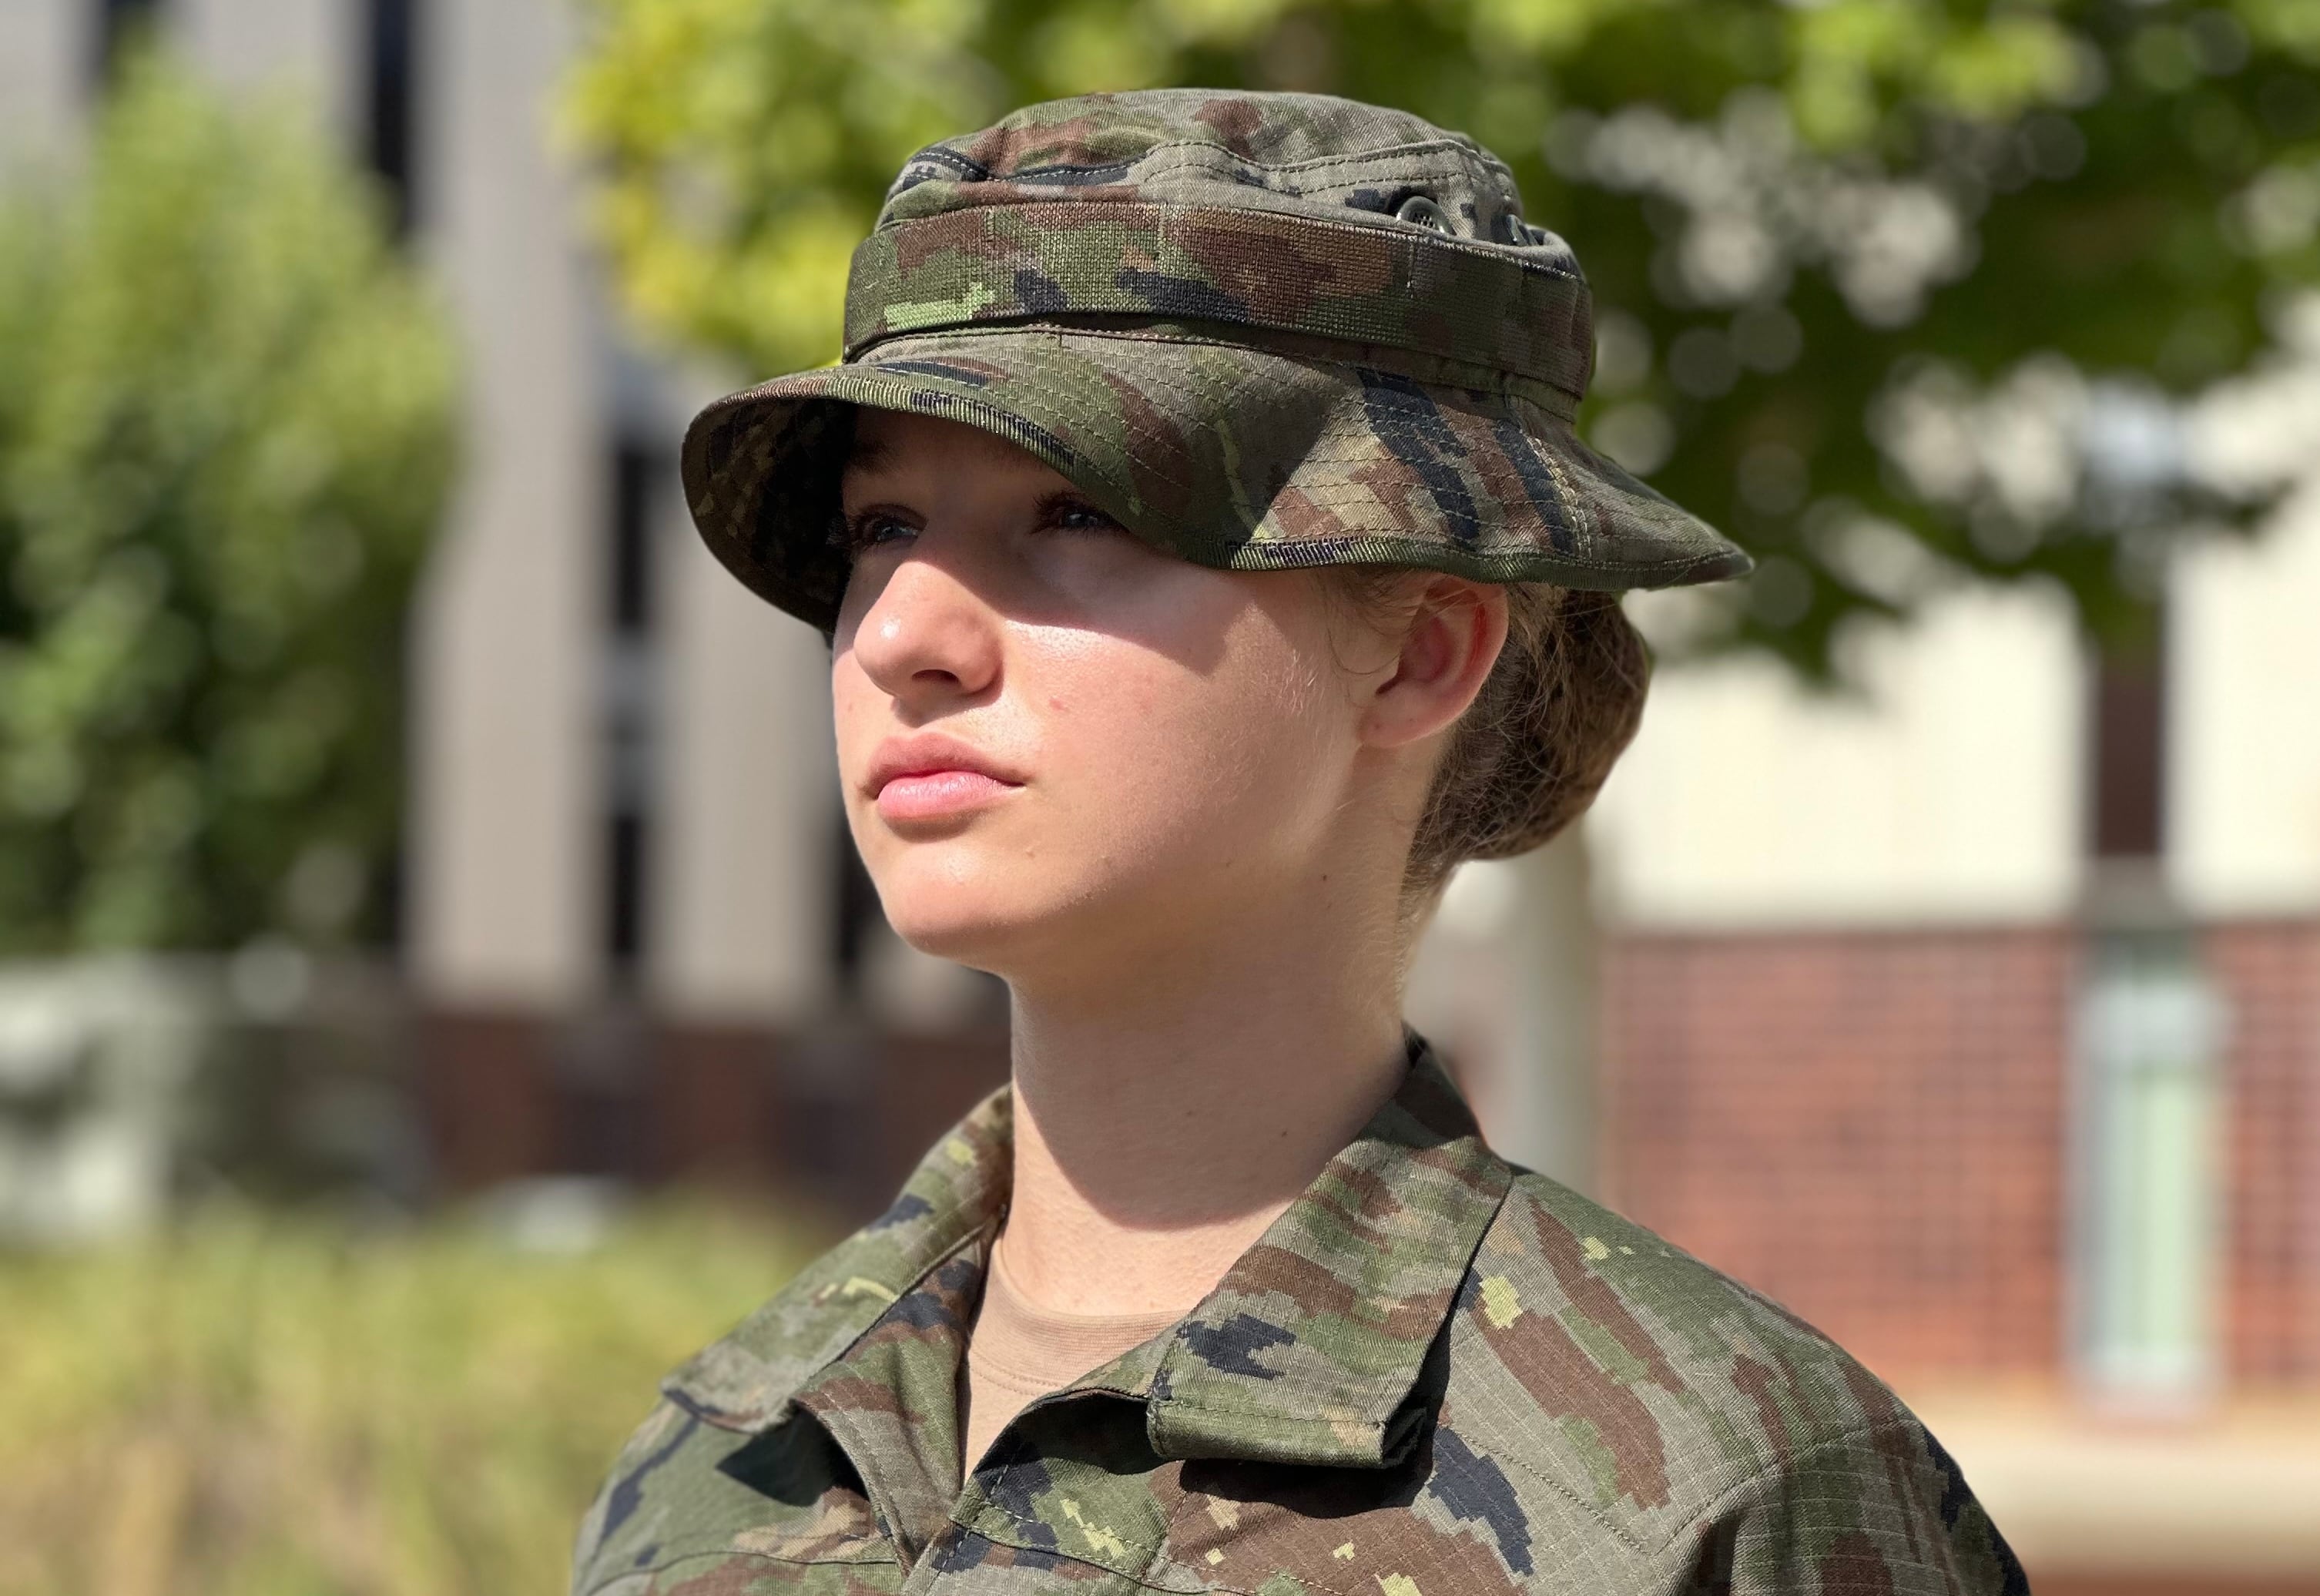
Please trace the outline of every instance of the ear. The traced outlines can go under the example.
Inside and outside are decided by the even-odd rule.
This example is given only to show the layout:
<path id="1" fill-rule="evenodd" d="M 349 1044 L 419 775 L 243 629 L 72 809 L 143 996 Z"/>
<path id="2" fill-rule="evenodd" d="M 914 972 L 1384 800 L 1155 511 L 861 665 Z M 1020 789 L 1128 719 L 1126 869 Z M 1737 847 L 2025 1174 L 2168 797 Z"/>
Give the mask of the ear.
<path id="1" fill-rule="evenodd" d="M 1509 631 L 1506 591 L 1499 585 L 1431 575 L 1418 592 L 1389 670 L 1369 686 L 1359 730 L 1364 743 L 1380 748 L 1400 748 L 1431 737 L 1454 724 L 1478 695 L 1503 647 Z"/>

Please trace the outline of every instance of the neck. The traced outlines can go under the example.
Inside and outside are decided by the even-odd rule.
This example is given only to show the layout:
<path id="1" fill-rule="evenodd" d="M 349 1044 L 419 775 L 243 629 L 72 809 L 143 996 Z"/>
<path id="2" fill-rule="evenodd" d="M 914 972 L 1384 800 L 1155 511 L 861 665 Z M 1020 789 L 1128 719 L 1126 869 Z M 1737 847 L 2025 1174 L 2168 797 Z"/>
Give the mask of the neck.
<path id="1" fill-rule="evenodd" d="M 1395 1091 L 1403 1074 L 1398 937 L 1355 918 L 1308 911 L 1292 924 L 1242 925 L 1228 938 L 1208 933 L 1165 948 L 1141 948 L 1111 981 L 1073 980 L 1064 991 L 1013 983 L 1014 1173 L 1004 1245 L 1010 1272 L 1029 1299 L 1044 1306 L 1100 1315 L 1189 1310 Z"/>

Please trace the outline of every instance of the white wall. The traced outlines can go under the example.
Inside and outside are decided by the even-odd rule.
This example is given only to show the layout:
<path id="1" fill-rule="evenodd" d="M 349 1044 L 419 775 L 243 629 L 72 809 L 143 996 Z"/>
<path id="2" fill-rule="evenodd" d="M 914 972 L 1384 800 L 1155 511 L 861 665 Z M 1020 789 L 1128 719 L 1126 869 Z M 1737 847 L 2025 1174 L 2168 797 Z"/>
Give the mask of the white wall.
<path id="1" fill-rule="evenodd" d="M 1799 685 L 1777 663 L 1752 658 L 1663 670 L 1654 685 L 1642 731 L 1609 784 L 1590 822 L 1600 905 L 1616 922 L 1656 927 L 2019 921 L 2067 914 L 2080 884 L 2083 670 L 2065 603 L 2044 593 L 1964 591 L 1940 598 L 1914 625 L 1871 633 L 1860 653 L 1865 698 L 1835 698 Z"/>
<path id="2" fill-rule="evenodd" d="M 575 183 L 548 152 L 548 115 L 569 44 L 568 8 L 554 0 L 493 0 L 430 7 L 422 67 L 421 227 L 466 333 L 467 420 L 465 485 L 427 578 L 417 624 L 412 866 L 413 972 L 438 1000 L 555 1005 L 581 998 L 595 981 L 602 909 L 596 682 L 607 483 L 606 362 L 575 222 Z"/>
<path id="3" fill-rule="evenodd" d="M 285 92 L 309 97 L 330 124 L 350 135 L 361 112 L 362 13 L 359 0 L 168 0 L 167 14 L 172 32 L 190 60 L 212 80 L 236 91 Z"/>
<path id="4" fill-rule="evenodd" d="M 662 750 L 649 960 L 651 987 L 663 1011 L 697 1021 L 785 1024 L 809 1018 L 827 1002 L 831 985 L 838 816 L 827 650 L 818 633 L 750 594 L 706 551 L 678 494 L 671 493 L 660 530 Z"/>
<path id="5" fill-rule="evenodd" d="M 2177 573 L 2170 649 L 2170 875 L 2189 908 L 2205 916 L 2320 912 L 2320 482 L 2314 482 L 2262 535 L 2251 541 L 2213 543 L 2185 558 Z"/>
<path id="6" fill-rule="evenodd" d="M 1585 837 L 1574 829 L 1534 853 L 1512 860 L 1467 863 L 1455 875 L 1413 960 L 1405 997 L 1405 1019 L 1450 1057 L 1489 1143 L 1505 1156 L 1583 1192 L 1595 1191 L 1598 933 L 1590 904 L 1589 857 Z"/>
<path id="7" fill-rule="evenodd" d="M 20 159 L 38 160 L 58 150 L 73 130 L 84 101 L 95 38 L 87 0 L 0 0 L 0 178 Z"/>

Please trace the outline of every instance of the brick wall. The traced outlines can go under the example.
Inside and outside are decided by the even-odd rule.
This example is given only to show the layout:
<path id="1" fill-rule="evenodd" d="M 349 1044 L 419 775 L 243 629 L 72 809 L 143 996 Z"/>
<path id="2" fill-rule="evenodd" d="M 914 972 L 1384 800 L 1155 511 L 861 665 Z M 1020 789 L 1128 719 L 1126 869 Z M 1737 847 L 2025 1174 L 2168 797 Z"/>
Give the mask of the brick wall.
<path id="1" fill-rule="evenodd" d="M 1891 1377 L 2063 1371 L 2067 1052 L 2079 939 L 2059 929 L 1624 937 L 1612 939 L 1605 963 L 1605 1185 L 1614 1203 L 1713 1264 L 1773 1294 Z M 920 1039 L 843 1029 L 804 1038 L 655 1026 L 641 1016 L 556 1024 L 509 1015 L 436 1015 L 426 1031 L 423 1070 L 436 1172 L 447 1192 L 551 1170 L 771 1183 L 844 1226 L 875 1214 L 926 1145 L 1006 1073 L 1003 1029 Z M 2206 933 L 2206 950 L 2232 1017 L 2226 1071 L 2230 1281 L 2225 1336 L 2230 1375 L 2242 1384 L 2320 1383 L 2320 921 L 2223 925 Z"/>
<path id="2" fill-rule="evenodd" d="M 2320 1382 L 2320 923 L 2259 922 L 2217 928 L 2207 934 L 2206 953 L 2229 1011 L 2227 1149 L 2234 1176 L 2227 1201 L 2230 1229 L 2230 1291 L 2226 1312 L 2226 1349 L 2233 1377 L 2252 1383 Z"/>
<path id="3" fill-rule="evenodd" d="M 2007 930 L 1622 937 L 1612 943 L 1605 972 L 1606 1186 L 1618 1206 L 1697 1255 L 1775 1296 L 1886 1374 L 2054 1370 L 2061 1357 L 2065 1044 L 2076 947 L 2066 930 Z"/>
<path id="4" fill-rule="evenodd" d="M 427 1016 L 416 1070 L 436 1192 L 457 1197 L 511 1179 L 576 1173 L 653 1183 L 672 1182 L 761 1190 L 802 1204 L 826 1227 L 842 1232 L 879 1213 L 929 1145 L 1007 1075 L 1008 1045 L 1004 1029 L 985 1027 L 935 1038 L 839 1025 L 803 1037 L 762 1029 L 665 1024 L 637 1010 L 609 1008 L 571 1018 L 443 1010 Z"/>

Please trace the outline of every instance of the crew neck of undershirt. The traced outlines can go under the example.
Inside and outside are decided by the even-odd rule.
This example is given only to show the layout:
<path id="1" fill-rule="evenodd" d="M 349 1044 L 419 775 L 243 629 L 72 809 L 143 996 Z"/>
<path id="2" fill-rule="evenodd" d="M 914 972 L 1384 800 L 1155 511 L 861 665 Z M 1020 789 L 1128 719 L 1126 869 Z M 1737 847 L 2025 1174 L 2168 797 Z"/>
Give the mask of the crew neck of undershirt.
<path id="1" fill-rule="evenodd" d="M 963 1455 L 969 1469 L 1010 1420 L 1032 1401 L 1060 1389 L 1177 1323 L 1183 1314 L 1169 1310 L 1126 1315 L 1092 1315 L 1054 1310 L 1030 1301 L 1010 1272 L 1003 1247 L 993 1247 L 981 1303 L 969 1342 L 961 1388 Z"/>

